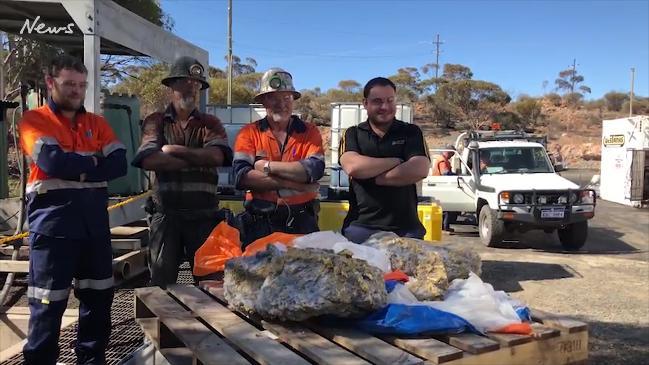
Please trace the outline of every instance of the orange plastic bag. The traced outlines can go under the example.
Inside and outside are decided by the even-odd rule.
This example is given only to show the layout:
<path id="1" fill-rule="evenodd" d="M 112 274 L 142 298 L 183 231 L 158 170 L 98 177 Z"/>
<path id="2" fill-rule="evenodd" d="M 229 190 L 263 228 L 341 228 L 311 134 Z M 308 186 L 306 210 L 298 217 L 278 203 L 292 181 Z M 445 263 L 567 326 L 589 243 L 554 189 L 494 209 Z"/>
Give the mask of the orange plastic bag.
<path id="1" fill-rule="evenodd" d="M 274 232 L 267 236 L 260 238 L 256 240 L 246 247 L 243 256 L 251 256 L 255 254 L 260 251 L 264 251 L 267 247 L 270 244 L 279 242 L 287 246 L 293 246 L 293 240 L 298 237 L 303 236 L 300 234 L 289 234 L 281 232 Z"/>
<path id="2" fill-rule="evenodd" d="M 225 264 L 229 259 L 242 256 L 241 246 L 239 232 L 237 229 L 230 226 L 224 221 L 216 226 L 204 243 L 195 253 L 193 272 L 195 276 L 204 276 L 216 272 L 224 270 Z"/>
<path id="3" fill-rule="evenodd" d="M 529 335 L 533 332 L 532 328 L 530 324 L 525 322 L 520 323 L 514 323 L 501 328 L 497 330 L 491 332 L 497 333 L 514 334 Z"/>

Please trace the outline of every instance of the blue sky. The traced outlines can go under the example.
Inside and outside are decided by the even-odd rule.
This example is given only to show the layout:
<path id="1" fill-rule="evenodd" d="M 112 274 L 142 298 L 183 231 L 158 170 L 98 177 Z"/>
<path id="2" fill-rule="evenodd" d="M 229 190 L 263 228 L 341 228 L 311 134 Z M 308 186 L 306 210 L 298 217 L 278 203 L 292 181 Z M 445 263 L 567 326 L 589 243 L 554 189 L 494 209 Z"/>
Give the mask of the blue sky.
<path id="1" fill-rule="evenodd" d="M 593 93 L 586 98 L 598 98 L 610 90 L 628 92 L 630 85 L 630 68 L 635 67 L 635 95 L 649 96 L 649 1 L 441 1 L 353 0 L 347 1 L 299 0 L 233 0 L 233 52 L 242 58 L 251 57 L 257 59 L 259 71 L 276 66 L 284 68 L 293 74 L 296 87 L 302 89 L 319 86 L 324 90 L 335 87 L 340 80 L 353 79 L 363 84 L 372 77 L 394 75 L 400 67 L 424 65 L 435 61 L 433 38 L 440 33 L 441 46 L 440 63 L 458 63 L 471 67 L 475 79 L 487 80 L 498 84 L 514 98 L 520 94 L 540 95 L 544 93 L 543 82 L 548 81 L 545 92 L 551 92 L 558 72 L 569 67 L 576 57 L 578 72 L 586 78 L 584 84 L 591 87 Z M 209 51 L 211 65 L 224 68 L 227 49 L 227 0 L 162 0 L 163 9 L 174 18 L 176 34 Z"/>

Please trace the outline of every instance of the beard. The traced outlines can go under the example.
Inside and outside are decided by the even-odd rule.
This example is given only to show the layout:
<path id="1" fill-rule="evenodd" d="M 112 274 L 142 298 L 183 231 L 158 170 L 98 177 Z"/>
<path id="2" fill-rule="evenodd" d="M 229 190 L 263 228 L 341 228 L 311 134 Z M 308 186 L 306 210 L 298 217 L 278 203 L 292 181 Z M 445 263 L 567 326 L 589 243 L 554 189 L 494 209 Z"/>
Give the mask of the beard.
<path id="1" fill-rule="evenodd" d="M 276 122 L 283 122 L 288 121 L 289 118 L 290 120 L 290 115 L 288 115 L 285 113 L 271 113 L 272 120 Z"/>
<path id="2" fill-rule="evenodd" d="M 65 111 L 74 112 L 79 110 L 84 103 L 85 99 L 83 94 L 80 95 L 72 93 L 64 94 L 55 84 L 54 86 L 55 90 L 52 94 L 52 99 L 57 106 L 60 110 Z"/>
<path id="3" fill-rule="evenodd" d="M 182 110 L 193 110 L 196 106 L 196 97 L 193 95 L 183 95 L 183 97 L 179 99 L 179 104 Z"/>

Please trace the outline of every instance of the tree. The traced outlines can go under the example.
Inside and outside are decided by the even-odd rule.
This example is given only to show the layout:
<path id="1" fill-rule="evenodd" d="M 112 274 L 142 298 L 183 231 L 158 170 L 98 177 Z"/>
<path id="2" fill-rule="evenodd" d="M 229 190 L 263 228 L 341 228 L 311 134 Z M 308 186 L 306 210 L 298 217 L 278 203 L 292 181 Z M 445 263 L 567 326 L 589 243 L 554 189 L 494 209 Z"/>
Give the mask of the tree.
<path id="1" fill-rule="evenodd" d="M 493 117 L 493 121 L 499 124 L 503 130 L 517 130 L 525 127 L 525 122 L 520 118 L 519 114 L 513 112 L 507 111 L 496 113 Z"/>
<path id="2" fill-rule="evenodd" d="M 141 107 L 141 117 L 144 117 L 152 112 L 164 109 L 168 102 L 169 92 L 167 88 L 161 83 L 168 73 L 168 68 L 162 63 L 158 63 L 148 67 L 144 66 L 133 66 L 130 71 L 133 76 L 126 79 L 112 87 L 113 92 L 130 94 L 138 96 Z"/>
<path id="3" fill-rule="evenodd" d="M 565 105 L 572 108 L 577 108 L 581 103 L 583 98 L 583 94 L 575 92 L 571 93 L 565 94 L 563 98 Z"/>
<path id="4" fill-rule="evenodd" d="M 397 99 L 402 102 L 412 102 L 416 101 L 423 91 L 420 85 L 420 73 L 416 67 L 407 67 L 398 69 L 397 74 L 387 77 L 394 82 L 397 88 Z"/>
<path id="5" fill-rule="evenodd" d="M 257 63 L 255 59 L 250 57 L 246 57 L 244 62 L 242 62 L 241 58 L 233 54 L 232 59 L 232 72 L 233 78 L 243 75 L 248 74 L 255 73 L 256 71 Z M 227 56 L 225 56 L 226 64 L 227 66 Z M 227 76 L 227 70 L 226 72 L 226 78 Z"/>
<path id="6" fill-rule="evenodd" d="M 361 84 L 354 80 L 343 80 L 339 81 L 338 86 L 340 89 L 349 93 L 355 93 L 359 92 L 361 85 Z"/>
<path id="7" fill-rule="evenodd" d="M 430 95 L 426 98 L 425 109 L 425 113 L 438 127 L 449 128 L 453 128 L 458 120 L 462 120 L 462 112 L 457 106 L 447 101 L 439 95 Z"/>
<path id="8" fill-rule="evenodd" d="M 645 115 L 649 114 L 649 98 L 645 97 L 639 97 L 635 96 L 632 104 L 633 110 L 633 114 L 638 115 Z M 627 113 L 628 113 L 630 108 L 630 104 L 629 100 L 624 102 L 621 111 Z"/>
<path id="9" fill-rule="evenodd" d="M 442 78 L 449 81 L 466 80 L 472 79 L 473 74 L 469 67 L 463 65 L 457 64 L 445 64 L 443 70 Z"/>
<path id="10" fill-rule="evenodd" d="M 227 78 L 227 72 L 219 68 L 211 66 L 208 66 L 208 77 L 213 78 Z"/>
<path id="11" fill-rule="evenodd" d="M 238 84 L 243 86 L 255 92 L 260 91 L 260 85 L 262 74 L 257 72 L 251 72 L 253 73 L 248 73 L 240 75 L 234 78 L 233 79 L 233 84 Z"/>
<path id="12" fill-rule="evenodd" d="M 208 90 L 210 103 L 215 104 L 227 104 L 227 90 L 228 84 L 227 79 L 213 78 L 209 80 L 210 86 Z M 251 89 L 244 84 L 232 81 L 232 104 L 247 104 L 254 103 L 254 96 L 256 95 L 257 89 Z"/>
<path id="13" fill-rule="evenodd" d="M 477 129 L 487 125 L 489 121 L 498 112 L 503 111 L 504 107 L 511 101 L 511 97 L 497 85 L 493 83 L 479 80 L 459 79 L 441 85 L 436 94 L 446 101 L 456 106 L 460 111 L 460 116 L 463 120 L 462 126 Z"/>
<path id="14" fill-rule="evenodd" d="M 614 91 L 610 91 L 604 95 L 607 110 L 612 111 L 620 111 L 625 101 L 629 99 L 628 94 Z"/>
<path id="15" fill-rule="evenodd" d="M 558 107 L 560 106 L 562 101 L 561 96 L 555 93 L 549 93 L 544 96 L 544 99 L 550 102 L 550 104 L 556 107 Z"/>
<path id="16" fill-rule="evenodd" d="M 541 104 L 537 100 L 526 95 L 521 95 L 518 100 L 514 105 L 514 109 L 520 116 L 520 122 L 526 126 L 530 127 L 534 127 L 541 116 Z"/>
<path id="17" fill-rule="evenodd" d="M 113 0 L 114 2 L 148 21 L 169 31 L 173 30 L 174 22 L 170 15 L 163 11 L 158 0 Z"/>
<path id="18" fill-rule="evenodd" d="M 562 91 L 566 94 L 571 94 L 576 92 L 575 88 L 580 91 L 583 97 L 583 93 L 591 93 L 591 89 L 587 86 L 583 85 L 578 85 L 584 82 L 584 77 L 577 73 L 576 69 L 572 68 L 559 72 L 559 77 L 555 81 L 556 88 L 558 91 Z"/>

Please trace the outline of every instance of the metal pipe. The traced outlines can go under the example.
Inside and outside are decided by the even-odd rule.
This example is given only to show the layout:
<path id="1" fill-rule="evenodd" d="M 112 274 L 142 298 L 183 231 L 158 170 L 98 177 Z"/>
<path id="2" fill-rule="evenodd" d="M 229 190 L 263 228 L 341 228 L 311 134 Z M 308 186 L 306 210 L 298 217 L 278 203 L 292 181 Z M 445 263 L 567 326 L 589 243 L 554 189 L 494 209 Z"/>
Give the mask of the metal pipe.
<path id="1" fill-rule="evenodd" d="M 232 47 L 232 0 L 228 0 L 228 82 L 227 99 L 227 103 L 229 106 L 232 102 L 232 79 L 233 67 L 232 62 L 233 64 Z"/>
<path id="2" fill-rule="evenodd" d="M 634 89 L 634 78 L 635 68 L 631 68 L 631 86 L 630 91 L 629 110 L 629 117 L 632 117 L 633 115 L 633 109 Z"/>
<path id="3" fill-rule="evenodd" d="M 20 179 L 20 196 L 19 200 L 20 204 L 18 217 L 18 221 L 16 227 L 15 234 L 21 234 L 25 219 L 25 195 L 27 174 L 26 171 L 26 160 L 24 155 L 16 144 L 16 151 L 19 159 Z M 7 295 L 12 285 L 15 278 L 15 273 L 13 272 L 8 273 L 1 291 L 0 292 L 0 307 L 4 304 Z M 28 110 L 26 98 L 27 98 L 28 87 L 25 83 L 21 83 L 21 92 L 22 110 L 24 111 Z M 11 256 L 14 261 L 18 259 L 19 251 L 22 244 L 22 239 L 18 239 L 13 242 L 13 251 Z M 14 129 L 14 136 L 16 131 L 15 116 L 15 110 L 14 112 L 12 126 Z"/>

